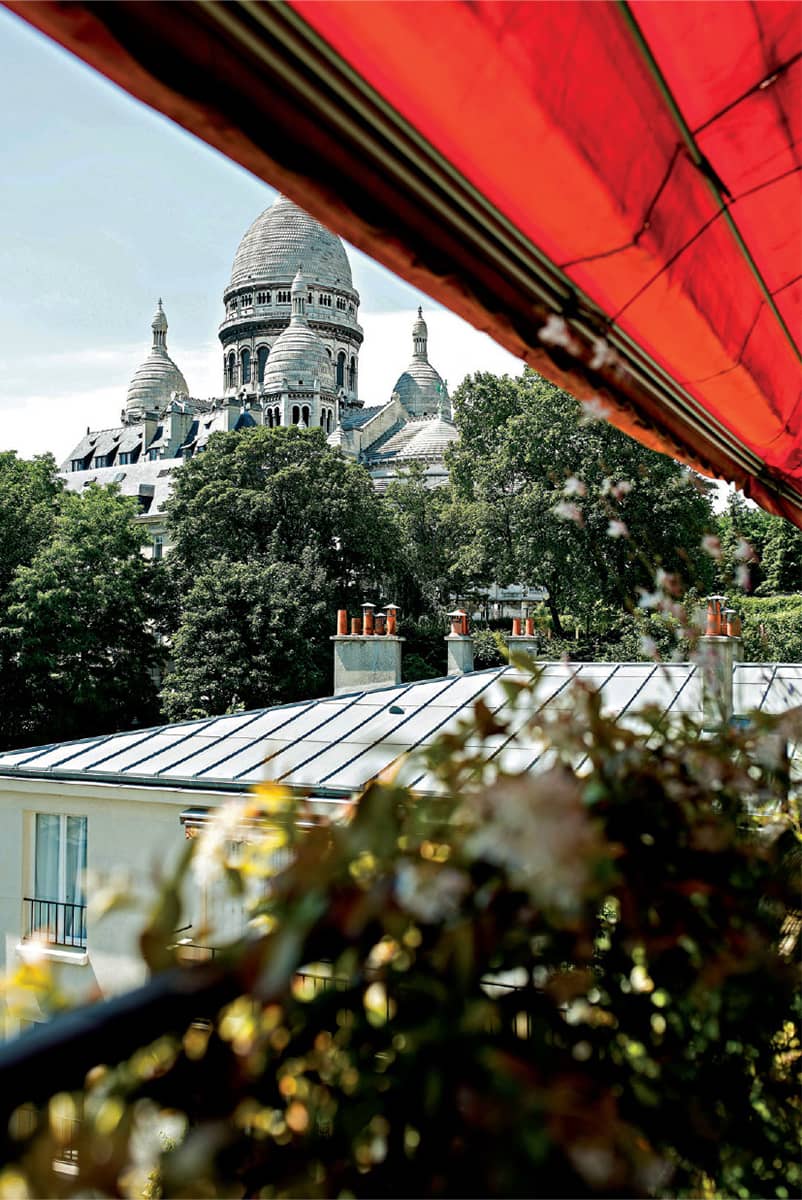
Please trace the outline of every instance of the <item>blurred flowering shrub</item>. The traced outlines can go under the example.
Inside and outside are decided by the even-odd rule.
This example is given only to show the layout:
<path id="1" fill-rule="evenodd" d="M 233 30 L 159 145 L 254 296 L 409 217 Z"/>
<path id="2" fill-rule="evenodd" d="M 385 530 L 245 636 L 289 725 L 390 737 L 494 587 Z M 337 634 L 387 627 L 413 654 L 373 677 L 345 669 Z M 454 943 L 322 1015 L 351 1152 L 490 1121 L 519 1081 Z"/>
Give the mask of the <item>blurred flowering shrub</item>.
<path id="1" fill-rule="evenodd" d="M 219 971 L 234 974 L 238 995 L 219 1012 L 204 1010 L 204 986 L 197 987 L 195 1022 L 171 1029 L 124 1064 L 94 1071 L 78 1098 L 85 1119 L 76 1175 L 53 1175 L 53 1123 L 18 1141 L 18 1163 L 6 1169 L 4 1195 L 293 1196 L 777 1196 L 799 1195 L 799 1030 L 793 911 L 798 904 L 798 842 L 784 758 L 765 749 L 802 733 L 799 711 L 709 738 L 686 719 L 669 725 L 656 711 L 641 713 L 637 731 L 604 716 L 597 694 L 577 688 L 570 706 L 549 714 L 536 710 L 527 685 L 508 684 L 518 701 L 509 727 L 479 702 L 472 721 L 441 737 L 426 756 L 440 794 L 416 797 L 391 776 L 374 781 L 341 824 L 300 829 L 293 801 L 270 787 L 241 809 L 220 816 L 196 842 L 193 856 L 206 874 L 244 819 L 270 821 L 270 855 L 253 850 L 222 870 L 262 874 L 266 887 L 251 909 L 256 931 L 209 966 L 184 968 L 186 987 Z M 540 773 L 506 774 L 496 766 L 500 744 L 514 749 L 526 725 L 525 745 L 542 744 Z M 147 949 L 164 943 L 158 912 L 142 940 Z M 271 854 L 284 841 L 290 864 L 274 875 Z M 152 1133 L 170 1119 L 170 1150 Z M 167 903 L 173 925 L 178 881 L 172 882 Z"/>

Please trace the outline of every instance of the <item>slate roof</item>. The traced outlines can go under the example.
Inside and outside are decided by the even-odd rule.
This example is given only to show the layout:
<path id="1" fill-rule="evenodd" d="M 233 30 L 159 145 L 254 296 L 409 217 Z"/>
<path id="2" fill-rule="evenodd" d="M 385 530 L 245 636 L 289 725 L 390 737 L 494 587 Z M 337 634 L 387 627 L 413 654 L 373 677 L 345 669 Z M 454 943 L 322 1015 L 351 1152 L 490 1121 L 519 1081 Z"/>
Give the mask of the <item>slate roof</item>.
<path id="1" fill-rule="evenodd" d="M 98 782 L 236 792 L 269 778 L 323 797 L 346 797 L 396 760 L 430 743 L 439 733 L 469 715 L 476 698 L 501 715 L 512 715 L 503 681 L 523 677 L 515 668 L 504 667 L 222 716 L 0 754 L 0 776 Z M 560 664 L 544 663 L 533 701 L 536 707 L 571 709 L 573 680 L 600 689 L 605 710 L 637 724 L 637 711 L 648 703 L 669 712 L 701 715 L 700 670 L 693 664 L 656 665 L 645 663 Z M 739 664 L 734 671 L 735 711 L 782 712 L 802 701 L 802 664 Z M 492 757 L 506 770 L 539 770 L 546 765 L 543 749 L 529 734 L 519 741 L 499 736 L 490 745 Z M 413 758 L 402 765 L 399 779 L 424 792 L 434 787 L 420 763 Z M 523 728 L 525 712 L 513 718 L 513 729 Z"/>
<path id="2" fill-rule="evenodd" d="M 136 496 L 153 496 L 148 510 L 150 514 L 161 511 L 170 493 L 170 473 L 183 459 L 159 459 L 154 461 L 141 460 L 135 464 L 125 465 L 116 464 L 105 468 L 91 468 L 87 470 L 66 473 L 61 476 L 68 491 L 79 492 L 91 482 L 103 486 L 117 482 L 123 495 Z"/>

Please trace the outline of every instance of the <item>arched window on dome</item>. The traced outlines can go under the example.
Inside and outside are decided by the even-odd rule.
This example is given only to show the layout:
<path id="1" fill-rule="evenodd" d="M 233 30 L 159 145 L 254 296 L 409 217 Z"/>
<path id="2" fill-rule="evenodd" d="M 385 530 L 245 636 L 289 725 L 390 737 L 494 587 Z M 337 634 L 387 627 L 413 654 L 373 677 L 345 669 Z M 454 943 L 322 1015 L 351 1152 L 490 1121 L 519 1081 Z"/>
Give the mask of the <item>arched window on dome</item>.
<path id="1" fill-rule="evenodd" d="M 236 359 L 233 350 L 228 357 L 228 364 L 226 374 L 226 387 L 234 387 L 236 383 Z"/>
<path id="2" fill-rule="evenodd" d="M 302 408 L 301 416 L 302 424 L 308 428 L 310 423 L 310 410 L 309 406 L 305 405 Z"/>
<path id="3" fill-rule="evenodd" d="M 256 293 L 256 302 L 258 306 L 270 305 L 271 301 L 271 293 L 268 291 L 261 291 Z"/>
<path id="4" fill-rule="evenodd" d="M 277 405 L 273 410 L 274 420 L 274 424 L 276 427 L 281 425 L 281 414 L 280 409 Z"/>
<path id="5" fill-rule="evenodd" d="M 350 360 L 349 371 L 349 390 L 354 393 L 356 386 L 356 361 L 353 355 Z"/>
<path id="6" fill-rule="evenodd" d="M 298 405 L 294 405 L 292 409 L 292 425 L 299 425 L 300 415 L 300 410 Z"/>
<path id="7" fill-rule="evenodd" d="M 267 361 L 269 354 L 269 347 L 263 345 L 258 347 L 257 352 L 257 381 L 261 383 L 264 381 L 264 375 Z"/>
<path id="8" fill-rule="evenodd" d="M 345 372 L 346 356 L 344 351 L 340 351 L 337 356 L 336 375 L 336 387 L 345 387 Z"/>
<path id="9" fill-rule="evenodd" d="M 244 348 L 241 353 L 241 375 L 242 383 L 246 384 L 251 382 L 251 355 L 249 349 Z"/>
<path id="10" fill-rule="evenodd" d="M 326 410 L 326 433 L 332 433 L 333 418 L 333 414 L 331 409 Z"/>

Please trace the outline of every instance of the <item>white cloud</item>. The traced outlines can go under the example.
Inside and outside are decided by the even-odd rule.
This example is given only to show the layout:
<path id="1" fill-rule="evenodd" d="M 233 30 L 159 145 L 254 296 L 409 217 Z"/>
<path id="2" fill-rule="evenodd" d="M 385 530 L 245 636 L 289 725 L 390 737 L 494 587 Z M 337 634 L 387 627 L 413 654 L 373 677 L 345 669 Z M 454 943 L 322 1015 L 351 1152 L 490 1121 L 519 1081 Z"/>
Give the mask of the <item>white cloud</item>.
<path id="1" fill-rule="evenodd" d="M 117 387 L 102 387 L 93 389 L 28 396 L 18 401 L 12 409 L 3 413 L 0 429 L 0 450 L 16 450 L 22 458 L 51 451 L 60 464 L 83 435 L 87 427 L 98 429 L 114 427 L 118 422 L 125 395 Z"/>

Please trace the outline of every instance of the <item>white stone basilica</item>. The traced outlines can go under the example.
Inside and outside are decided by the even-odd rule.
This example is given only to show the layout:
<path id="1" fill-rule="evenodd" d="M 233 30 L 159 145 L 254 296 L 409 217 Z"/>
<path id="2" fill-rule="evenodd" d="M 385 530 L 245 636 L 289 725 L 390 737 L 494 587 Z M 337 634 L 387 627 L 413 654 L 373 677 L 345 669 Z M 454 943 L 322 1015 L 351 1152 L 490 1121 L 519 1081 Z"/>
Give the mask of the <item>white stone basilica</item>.
<path id="1" fill-rule="evenodd" d="M 380 490 L 413 463 L 421 463 L 429 487 L 445 482 L 444 450 L 456 437 L 446 385 L 428 359 L 427 328 L 420 308 L 412 329 L 413 357 L 398 379 L 387 402 L 367 407 L 359 395 L 359 352 L 364 336 L 358 321 L 359 296 L 353 286 L 350 266 L 342 241 L 286 198 L 280 197 L 248 228 L 236 252 L 229 284 L 224 291 L 225 316 L 218 333 L 223 347 L 223 395 L 206 401 L 191 397 L 185 378 L 167 352 L 167 319 L 160 300 L 151 325 L 153 338 L 150 353 L 131 378 L 120 426 L 86 433 L 61 469 L 68 489 L 77 491 L 91 483 L 117 483 L 123 493 L 139 497 L 143 520 L 151 527 L 153 553 L 159 557 L 166 541 L 163 507 L 169 493 L 171 473 L 186 459 L 202 451 L 212 433 L 263 425 L 299 425 L 324 429 L 330 444 L 366 466 Z"/>

